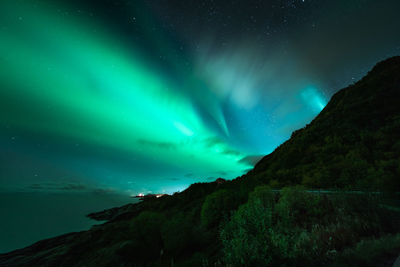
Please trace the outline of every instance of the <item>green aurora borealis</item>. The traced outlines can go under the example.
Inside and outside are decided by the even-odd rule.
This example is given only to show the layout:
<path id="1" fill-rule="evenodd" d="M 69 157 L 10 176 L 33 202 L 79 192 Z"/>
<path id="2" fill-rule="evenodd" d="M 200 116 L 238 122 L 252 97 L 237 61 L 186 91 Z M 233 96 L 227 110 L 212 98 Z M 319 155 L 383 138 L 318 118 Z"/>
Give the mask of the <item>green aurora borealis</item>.
<path id="1" fill-rule="evenodd" d="M 60 16 L 53 16 L 46 6 L 39 6 L 31 11 L 32 5 L 23 6 L 8 3 L 1 10 L 2 23 L 10 26 L 3 30 L 0 50 L 3 68 L 1 74 L 2 90 L 1 90 L 3 122 L 13 128 L 45 136 L 52 136 L 91 146 L 99 146 L 136 157 L 147 158 L 155 157 L 155 161 L 174 166 L 178 170 L 184 169 L 204 175 L 223 170 L 230 170 L 238 174 L 250 166 L 240 161 L 245 155 L 235 150 L 202 121 L 188 98 L 175 89 L 176 85 L 166 77 L 152 69 L 151 65 L 134 49 L 127 49 L 107 32 L 91 32 L 88 21 L 62 19 Z M 218 111 L 210 110 L 215 119 L 219 119 Z M 221 120 L 221 129 L 226 128 Z"/>
<path id="2" fill-rule="evenodd" d="M 1 127 L 0 135 L 1 155 L 0 188 L 4 190 L 79 190 L 116 191 L 129 194 L 144 192 L 173 192 L 183 189 L 193 182 L 214 180 L 219 177 L 234 178 L 253 166 L 246 160 L 247 156 L 267 154 L 291 135 L 291 131 L 306 124 L 326 105 L 329 96 L 339 88 L 337 83 L 329 84 L 315 73 L 316 67 L 308 67 L 297 55 L 299 48 L 291 50 L 276 44 L 282 39 L 283 34 L 263 50 L 245 38 L 240 42 L 234 39 L 225 46 L 212 45 L 215 34 L 199 33 L 195 41 L 196 29 L 190 36 L 178 37 L 162 27 L 163 22 L 158 13 L 159 6 L 151 8 L 138 1 L 135 8 L 124 7 L 121 16 L 129 13 L 126 25 L 113 24 L 88 10 L 97 3 L 82 5 L 58 1 L 7 1 L 0 2 L 0 101 Z M 137 27 L 131 37 L 123 33 L 125 28 Z M 361 76 L 362 71 L 348 77 Z M 363 65 L 375 62 L 374 57 Z M 304 30 L 304 36 L 312 36 Z"/>

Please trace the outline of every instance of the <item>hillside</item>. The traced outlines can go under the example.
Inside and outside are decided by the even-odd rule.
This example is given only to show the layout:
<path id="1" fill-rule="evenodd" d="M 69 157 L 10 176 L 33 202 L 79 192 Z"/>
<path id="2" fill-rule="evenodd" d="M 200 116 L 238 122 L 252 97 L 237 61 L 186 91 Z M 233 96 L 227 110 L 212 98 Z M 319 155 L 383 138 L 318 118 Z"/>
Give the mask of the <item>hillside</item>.
<path id="1" fill-rule="evenodd" d="M 251 172 L 252 175 L 263 176 L 263 180 L 275 186 L 279 186 L 291 184 L 303 184 L 309 187 L 320 188 L 343 188 L 372 189 L 376 190 L 400 188 L 400 138 L 400 57 L 394 57 L 378 64 L 360 81 L 336 93 L 318 116 L 304 128 L 293 132 L 291 138 L 272 153 L 261 160 Z"/>
<path id="2" fill-rule="evenodd" d="M 400 250 L 400 218 L 398 210 L 398 195 L 366 194 L 368 190 L 389 192 L 400 191 L 400 57 L 394 57 L 378 64 L 360 81 L 336 93 L 321 113 L 306 127 L 294 132 L 289 140 L 258 162 L 252 171 L 232 181 L 194 184 L 183 192 L 89 215 L 93 218 L 108 219 L 107 223 L 93 227 L 88 231 L 73 233 L 39 242 L 29 247 L 0 255 L 0 266 L 190 266 L 258 266 L 286 264 L 317 265 L 375 265 L 390 266 Z M 364 191 L 356 196 L 350 193 L 315 194 L 295 185 L 303 185 L 307 188 L 358 190 Z M 292 186 L 273 191 L 269 188 L 280 189 L 286 186 Z"/>

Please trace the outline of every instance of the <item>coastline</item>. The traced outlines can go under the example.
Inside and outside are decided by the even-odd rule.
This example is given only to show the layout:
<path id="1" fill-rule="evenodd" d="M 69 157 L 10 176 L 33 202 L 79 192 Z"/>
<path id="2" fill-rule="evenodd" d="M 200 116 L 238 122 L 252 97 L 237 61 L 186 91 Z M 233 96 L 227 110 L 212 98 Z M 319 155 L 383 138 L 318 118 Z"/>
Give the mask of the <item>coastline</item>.
<path id="1" fill-rule="evenodd" d="M 41 192 L 0 192 L 0 214 L 5 215 L 0 222 L 0 253 L 6 253 L 13 250 L 23 248 L 41 240 L 73 232 L 88 230 L 94 225 L 103 223 L 86 217 L 89 213 L 120 206 L 131 203 L 135 203 L 139 200 L 125 196 L 114 194 L 98 194 L 87 192 L 59 192 L 55 193 Z"/>

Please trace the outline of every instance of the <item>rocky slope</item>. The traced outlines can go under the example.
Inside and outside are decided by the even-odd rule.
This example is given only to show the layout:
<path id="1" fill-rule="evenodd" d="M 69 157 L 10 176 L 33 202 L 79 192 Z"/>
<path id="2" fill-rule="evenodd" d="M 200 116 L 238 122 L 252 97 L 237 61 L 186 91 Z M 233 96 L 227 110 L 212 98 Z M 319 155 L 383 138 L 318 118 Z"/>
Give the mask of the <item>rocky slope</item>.
<path id="1" fill-rule="evenodd" d="M 96 213 L 90 215 L 93 219 L 108 220 L 106 224 L 95 226 L 88 231 L 73 233 L 41 241 L 31 246 L 5 254 L 0 254 L 0 266 L 134 266 L 150 263 L 162 265 L 173 262 L 184 262 L 190 265 L 190 260 L 201 255 L 211 260 L 219 258 L 218 227 L 204 228 L 200 222 L 202 218 L 205 204 L 217 189 L 221 194 L 226 214 L 246 202 L 249 194 L 258 185 L 266 184 L 277 188 L 288 185 L 301 184 L 311 188 L 343 188 L 369 190 L 400 190 L 400 57 L 394 57 L 377 64 L 369 74 L 360 81 L 336 93 L 323 111 L 306 127 L 294 132 L 290 139 L 264 158 L 247 174 L 232 181 L 195 184 L 180 193 Z"/>

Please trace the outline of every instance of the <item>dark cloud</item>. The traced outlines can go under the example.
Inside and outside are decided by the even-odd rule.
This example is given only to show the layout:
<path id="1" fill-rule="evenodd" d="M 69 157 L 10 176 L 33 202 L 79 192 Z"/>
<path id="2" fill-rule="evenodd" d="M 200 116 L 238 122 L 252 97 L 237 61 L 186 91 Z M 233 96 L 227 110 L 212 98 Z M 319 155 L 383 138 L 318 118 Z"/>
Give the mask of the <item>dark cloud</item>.
<path id="1" fill-rule="evenodd" d="M 254 166 L 254 165 L 262 159 L 265 155 L 249 155 L 251 156 L 247 156 L 241 159 L 240 162 L 247 163 Z"/>
<path id="2" fill-rule="evenodd" d="M 208 148 L 212 148 L 216 146 L 221 146 L 221 152 L 219 152 L 226 155 L 239 156 L 243 154 L 238 151 L 233 149 L 226 148 L 226 142 L 222 141 L 220 138 L 216 137 L 212 137 L 204 140 L 204 145 Z"/>
<path id="3" fill-rule="evenodd" d="M 67 184 L 65 185 L 61 187 L 60 186 L 60 190 L 71 191 L 77 191 L 86 190 L 87 188 L 86 186 L 79 184 Z"/>
<path id="4" fill-rule="evenodd" d="M 246 169 L 242 172 L 246 173 L 254 169 L 252 168 L 248 168 L 250 169 Z"/>
<path id="5" fill-rule="evenodd" d="M 104 194 L 115 193 L 115 190 L 111 188 L 96 188 L 92 190 L 93 193 L 98 194 Z"/>
<path id="6" fill-rule="evenodd" d="M 132 51 L 133 59 L 137 53 L 144 57 L 137 63 L 162 80 L 169 81 L 167 94 L 176 95 L 192 104 L 199 121 L 214 137 L 208 138 L 199 136 L 197 145 L 228 156 L 253 155 L 270 152 L 289 137 L 292 131 L 303 126 L 317 114 L 311 111 L 312 101 L 300 97 L 303 89 L 310 85 L 327 98 L 342 87 L 360 78 L 377 61 L 400 52 L 400 42 L 398 13 L 400 0 L 339 0 L 335 1 L 323 0 L 288 1 L 276 0 L 221 1 L 175 0 L 134 1 L 116 0 L 112 6 L 109 0 L 88 1 L 74 0 L 63 0 L 66 8 L 80 12 L 70 12 L 72 22 L 76 16 L 78 28 L 81 15 L 93 14 L 93 24 L 105 26 L 106 32 L 88 33 L 88 44 L 107 37 Z M 97 111 L 85 118 L 85 100 L 78 100 L 82 104 L 71 117 L 71 128 L 63 129 L 56 123 L 70 117 L 68 109 L 61 109 L 55 114 L 39 97 L 35 100 L 28 94 L 14 94 L 14 78 L 5 74 L 3 84 L 11 84 L 1 92 L 0 105 L 4 118 L 0 124 L 0 163 L 0 190 L 11 187 L 35 190 L 81 191 L 94 189 L 84 184 L 104 184 L 125 190 L 126 182 L 135 179 L 138 183 L 129 187 L 133 189 L 141 184 L 162 186 L 158 178 L 180 177 L 183 172 L 187 178 L 204 179 L 209 176 L 234 178 L 237 172 L 215 172 L 204 167 L 197 169 L 188 163 L 178 164 L 176 158 L 162 159 L 157 152 L 174 155 L 184 143 L 174 142 L 151 140 L 149 136 L 130 136 L 129 145 L 118 146 L 113 138 L 87 138 L 90 134 L 72 126 L 93 125 L 98 132 L 116 126 L 115 132 L 128 128 L 118 128 L 119 120 L 104 121 Z M 40 49 L 50 61 L 58 62 L 68 70 L 69 61 L 64 62 L 64 52 L 60 58 L 54 50 L 47 55 L 41 33 L 32 31 L 22 38 L 41 43 Z M 99 73 L 93 67 L 83 79 L 96 95 L 104 93 L 103 81 L 91 73 Z M 64 181 L 62 177 L 70 177 L 78 183 L 45 184 L 46 181 Z M 193 163 L 201 156 L 194 148 L 186 162 Z M 239 161 L 254 164 L 260 158 L 249 156 Z M 15 29 L 31 26 L 19 21 Z M 43 78 L 38 71 L 38 78 L 49 79 L 48 73 L 43 71 Z M 136 124 L 135 115 L 126 110 L 132 120 Z M 162 131 L 158 124 L 151 130 Z M 74 36 L 65 36 L 66 41 Z M 15 84 L 22 82 L 15 78 Z"/>
<path id="7" fill-rule="evenodd" d="M 105 188 L 93 187 L 79 183 L 36 183 L 29 185 L 27 188 L 31 190 L 46 192 L 89 192 L 97 194 L 106 194 L 115 192 L 115 190 L 111 188 Z"/>
<path id="8" fill-rule="evenodd" d="M 212 138 L 208 138 L 204 140 L 204 142 L 205 146 L 210 147 L 214 147 L 212 146 L 223 144 L 223 143 L 220 138 L 216 137 L 210 137 Z"/>
<path id="9" fill-rule="evenodd" d="M 237 151 L 238 150 L 228 149 L 223 149 L 221 153 L 228 155 L 237 156 L 239 156 L 243 154 Z"/>
<path id="10" fill-rule="evenodd" d="M 28 188 L 33 189 L 41 190 L 46 188 L 48 187 L 46 187 L 42 184 L 33 184 L 29 186 L 28 187 Z"/>
<path id="11" fill-rule="evenodd" d="M 27 187 L 30 189 L 48 191 L 84 191 L 89 189 L 88 187 L 82 184 L 76 183 L 34 183 Z"/>
<path id="12" fill-rule="evenodd" d="M 136 142 L 140 145 L 142 145 L 156 148 L 169 150 L 173 150 L 177 149 L 178 145 L 178 144 L 170 142 L 160 142 L 148 140 L 142 139 L 140 139 Z"/>

